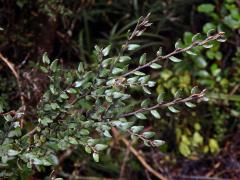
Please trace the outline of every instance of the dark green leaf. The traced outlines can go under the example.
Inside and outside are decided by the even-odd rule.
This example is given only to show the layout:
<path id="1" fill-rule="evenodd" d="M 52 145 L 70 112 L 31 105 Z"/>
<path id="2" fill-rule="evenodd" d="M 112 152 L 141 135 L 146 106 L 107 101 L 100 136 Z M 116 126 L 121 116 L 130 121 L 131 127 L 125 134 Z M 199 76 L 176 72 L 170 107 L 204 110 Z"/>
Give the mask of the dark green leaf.
<path id="1" fill-rule="evenodd" d="M 50 68 L 50 69 L 52 72 L 56 72 L 57 68 L 57 65 L 59 60 L 57 59 L 56 59 L 51 63 Z"/>
<path id="2" fill-rule="evenodd" d="M 142 65 L 146 63 L 146 53 L 145 53 L 140 57 L 139 64 Z"/>
<path id="3" fill-rule="evenodd" d="M 48 55 L 46 51 L 43 55 L 42 60 L 44 64 L 50 64 L 50 58 L 49 60 Z"/>

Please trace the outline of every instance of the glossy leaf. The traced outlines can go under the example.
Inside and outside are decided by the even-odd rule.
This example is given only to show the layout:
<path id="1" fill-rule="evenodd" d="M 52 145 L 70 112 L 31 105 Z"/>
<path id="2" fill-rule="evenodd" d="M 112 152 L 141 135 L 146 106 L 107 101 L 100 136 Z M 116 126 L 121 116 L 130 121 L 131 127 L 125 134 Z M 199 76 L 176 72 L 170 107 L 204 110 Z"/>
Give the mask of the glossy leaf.
<path id="1" fill-rule="evenodd" d="M 147 117 L 142 113 L 136 113 L 135 116 L 139 119 L 147 119 Z"/>
<path id="2" fill-rule="evenodd" d="M 146 63 L 146 53 L 145 53 L 140 57 L 139 64 L 142 65 Z"/>
<path id="3" fill-rule="evenodd" d="M 93 154 L 93 158 L 95 162 L 99 162 L 99 154 L 94 152 Z"/>
<path id="4" fill-rule="evenodd" d="M 149 66 L 153 69 L 160 69 L 162 66 L 156 63 L 153 63 Z"/>
<path id="5" fill-rule="evenodd" d="M 176 113 L 178 113 L 181 112 L 172 106 L 169 106 L 168 108 L 171 112 Z"/>
<path id="6" fill-rule="evenodd" d="M 162 118 L 161 117 L 157 110 L 152 110 L 150 111 L 153 116 L 158 119 Z"/>
<path id="7" fill-rule="evenodd" d="M 170 60 L 174 62 L 181 62 L 182 60 L 173 56 L 172 56 L 168 58 L 170 59 Z"/>

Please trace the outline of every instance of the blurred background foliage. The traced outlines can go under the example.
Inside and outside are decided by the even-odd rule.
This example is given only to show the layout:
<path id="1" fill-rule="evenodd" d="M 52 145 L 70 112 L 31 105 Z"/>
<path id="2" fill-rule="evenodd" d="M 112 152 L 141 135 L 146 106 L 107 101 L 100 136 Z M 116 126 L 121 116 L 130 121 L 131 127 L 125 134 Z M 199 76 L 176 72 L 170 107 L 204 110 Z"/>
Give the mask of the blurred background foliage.
<path id="1" fill-rule="evenodd" d="M 36 72 L 35 67 L 40 60 L 43 52 L 47 51 L 52 57 L 60 58 L 63 65 L 73 68 L 80 60 L 87 64 L 94 64 L 96 60 L 92 54 L 93 45 L 105 46 L 111 44 L 117 50 L 126 37 L 126 32 L 137 20 L 141 16 L 151 12 L 151 20 L 154 24 L 136 43 L 144 44 L 137 52 L 156 52 L 161 45 L 165 52 L 170 52 L 178 38 L 180 44 L 185 45 L 190 43 L 193 35 L 198 32 L 208 32 L 210 28 L 226 32 L 228 42 L 221 44 L 217 42 L 212 49 L 196 48 L 198 56 L 182 55 L 184 60 L 173 67 L 166 62 L 163 69 L 159 73 L 151 75 L 158 81 L 156 93 L 171 92 L 173 96 L 178 89 L 188 93 L 190 87 L 196 85 L 207 89 L 208 102 L 202 103 L 192 110 L 183 111 L 177 115 L 162 111 L 160 120 L 149 119 L 149 128 L 160 133 L 162 139 L 167 141 L 166 145 L 160 148 L 161 152 L 138 145 L 145 157 L 164 174 L 172 174 L 204 175 L 208 173 L 216 174 L 225 169 L 229 170 L 220 177 L 240 178 L 238 173 L 233 170 L 237 169 L 239 157 L 237 150 L 240 142 L 238 138 L 239 132 L 240 106 L 240 2 L 235 0 L 215 0 L 210 2 L 202 0 L 124 0 L 120 1 L 114 0 L 83 0 L 79 1 L 69 0 L 34 0 L 0 0 L 0 27 L 4 29 L 0 31 L 0 52 L 6 55 L 19 69 L 26 88 L 23 90 L 27 92 L 28 105 L 33 106 L 41 95 L 46 83 L 42 77 Z M 76 151 L 61 164 L 62 175 L 66 177 L 85 176 L 119 177 L 119 173 L 123 159 L 127 150 L 123 147 L 111 147 L 99 164 L 93 163 L 88 156 L 80 150 Z M 20 95 L 16 93 L 16 84 L 12 76 L 1 62 L 0 67 L 1 75 L 0 79 L 1 107 L 0 111 L 7 111 L 19 107 Z M 128 160 L 128 173 L 125 173 L 127 179 L 137 179 L 148 176 L 134 157 L 130 156 Z M 49 173 L 48 169 L 41 169 L 45 173 L 31 172 L 34 177 L 42 178 Z M 33 92 L 28 89 L 37 85 L 38 89 Z M 22 174 L 22 179 L 26 179 L 29 173 Z M 155 54 L 148 53 L 149 58 Z"/>

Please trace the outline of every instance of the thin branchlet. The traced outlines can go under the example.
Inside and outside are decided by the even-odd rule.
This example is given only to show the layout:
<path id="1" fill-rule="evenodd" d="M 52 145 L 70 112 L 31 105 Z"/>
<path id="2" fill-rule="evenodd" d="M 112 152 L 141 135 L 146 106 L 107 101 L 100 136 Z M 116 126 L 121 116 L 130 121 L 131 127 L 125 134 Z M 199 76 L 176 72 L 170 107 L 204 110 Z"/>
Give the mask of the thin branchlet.
<path id="1" fill-rule="evenodd" d="M 203 89 L 200 93 L 194 94 L 193 94 L 185 98 L 178 98 L 173 100 L 169 102 L 165 102 L 159 103 L 150 107 L 146 108 L 141 108 L 137 110 L 127 113 L 120 115 L 118 118 L 126 117 L 137 114 L 138 113 L 140 113 L 153 110 L 160 108 L 167 107 L 177 104 L 182 103 L 188 102 L 198 99 L 203 98 L 205 94 L 206 90 L 205 88 L 204 91 Z"/>
<path id="2" fill-rule="evenodd" d="M 150 13 L 147 13 L 149 14 L 145 17 L 140 17 L 133 31 L 128 37 L 124 44 L 122 46 L 117 58 L 116 58 L 115 62 L 112 63 L 110 68 L 110 72 L 111 72 L 116 62 L 118 62 L 120 58 L 127 49 L 129 44 L 134 38 L 139 36 L 143 34 L 143 33 L 146 29 L 147 27 L 151 26 L 152 23 L 149 23 L 149 21 Z"/>
<path id="3" fill-rule="evenodd" d="M 149 62 L 130 71 L 122 75 L 122 77 L 126 77 L 130 75 L 135 73 L 135 72 L 150 66 L 152 64 L 162 60 L 165 60 L 177 54 L 179 54 L 190 50 L 198 46 L 202 46 L 209 43 L 210 42 L 216 40 L 220 38 L 224 35 L 224 32 L 220 32 L 216 34 L 208 37 L 205 39 L 201 41 L 196 41 L 194 42 L 190 45 L 185 48 L 178 48 L 176 49 L 172 52 L 164 56 L 159 55 L 155 58 Z"/>

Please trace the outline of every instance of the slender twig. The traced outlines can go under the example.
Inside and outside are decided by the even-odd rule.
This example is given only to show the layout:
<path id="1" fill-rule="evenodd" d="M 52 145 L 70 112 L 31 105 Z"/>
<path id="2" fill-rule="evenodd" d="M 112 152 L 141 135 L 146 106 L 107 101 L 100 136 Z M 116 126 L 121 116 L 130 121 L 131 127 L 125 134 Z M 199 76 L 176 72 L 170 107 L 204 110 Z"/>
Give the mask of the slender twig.
<path id="1" fill-rule="evenodd" d="M 129 44 L 136 36 L 140 36 L 139 32 L 140 33 L 142 34 L 145 31 L 147 27 L 151 26 L 151 23 L 149 23 L 149 19 L 150 13 L 145 17 L 141 17 L 138 21 L 132 33 L 128 37 L 124 44 L 123 44 L 119 53 L 115 61 L 111 64 L 110 71 L 111 72 L 116 62 L 118 62 L 120 58 L 127 49 Z"/>
<path id="2" fill-rule="evenodd" d="M 18 73 L 15 69 L 14 64 L 11 62 L 5 57 L 4 57 L 2 53 L 0 51 L 0 58 L 9 68 L 15 77 L 17 81 L 17 83 L 19 90 L 21 102 L 22 105 L 21 108 L 23 111 L 24 112 L 26 108 L 24 97 L 22 94 L 22 87 L 20 82 L 20 78 Z M 21 123 L 20 125 L 22 129 L 24 121 L 23 119 L 23 117 L 20 122 Z"/>
<path id="3" fill-rule="evenodd" d="M 201 46 L 206 44 L 210 42 L 218 39 L 224 35 L 224 32 L 220 32 L 212 36 L 210 36 L 204 40 L 202 41 L 196 41 L 194 42 L 190 45 L 185 48 L 178 48 L 176 49 L 172 52 L 164 56 L 158 56 L 154 59 L 147 63 L 132 70 L 122 75 L 124 77 L 126 77 L 140 70 L 150 66 L 152 64 L 161 60 L 164 60 L 170 58 L 170 57 L 175 55 L 181 53 L 188 51 L 197 46 Z"/>
<path id="4" fill-rule="evenodd" d="M 125 154 L 121 167 L 120 174 L 120 178 L 118 179 L 123 180 L 124 179 L 124 175 L 126 167 L 126 164 L 129 158 L 130 151 L 130 147 L 128 146 L 126 151 Z"/>
<path id="5" fill-rule="evenodd" d="M 0 53 L 0 60 L 1 58 L 3 62 L 7 65 L 14 75 L 17 80 L 18 82 L 19 80 L 19 76 L 17 72 L 14 67 L 14 64 L 10 62 L 7 58 L 4 57 L 2 53 Z"/>
<path id="6" fill-rule="evenodd" d="M 174 99 L 173 101 L 160 103 L 147 108 L 143 108 L 136 110 L 135 111 L 120 115 L 120 117 L 125 117 L 130 116 L 135 114 L 144 112 L 153 110 L 159 108 L 165 107 L 169 107 L 169 106 L 181 103 L 189 102 L 190 101 L 201 98 L 205 95 L 206 89 L 202 90 L 200 93 L 196 94 L 193 94 L 186 98 L 182 98 Z"/>

